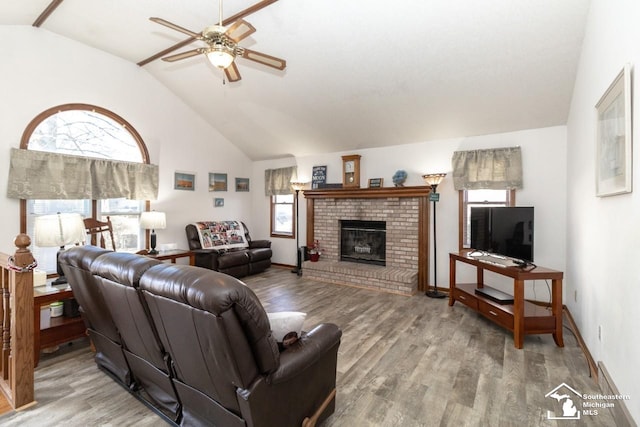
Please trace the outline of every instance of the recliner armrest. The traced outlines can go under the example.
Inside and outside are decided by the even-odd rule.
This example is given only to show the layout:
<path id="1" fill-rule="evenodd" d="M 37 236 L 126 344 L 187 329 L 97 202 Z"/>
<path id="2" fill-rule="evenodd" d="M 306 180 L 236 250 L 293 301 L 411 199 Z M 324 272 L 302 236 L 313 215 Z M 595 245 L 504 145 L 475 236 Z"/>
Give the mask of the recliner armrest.
<path id="1" fill-rule="evenodd" d="M 249 242 L 249 247 L 250 249 L 259 248 L 270 248 L 271 246 L 271 241 L 269 240 L 253 240 Z"/>
<path id="2" fill-rule="evenodd" d="M 195 265 L 201 267 L 213 270 L 218 270 L 218 258 L 221 254 L 218 250 L 214 249 L 197 249 L 192 251 L 195 253 Z"/>
<path id="3" fill-rule="evenodd" d="M 268 383 L 276 384 L 287 381 L 296 376 L 306 368 L 312 365 L 323 356 L 330 349 L 339 344 L 342 332 L 337 325 L 329 323 L 324 323 L 317 326 L 312 330 L 307 333 L 303 333 L 298 342 L 284 350 L 280 355 L 280 364 L 277 370 L 271 374 L 267 379 Z"/>

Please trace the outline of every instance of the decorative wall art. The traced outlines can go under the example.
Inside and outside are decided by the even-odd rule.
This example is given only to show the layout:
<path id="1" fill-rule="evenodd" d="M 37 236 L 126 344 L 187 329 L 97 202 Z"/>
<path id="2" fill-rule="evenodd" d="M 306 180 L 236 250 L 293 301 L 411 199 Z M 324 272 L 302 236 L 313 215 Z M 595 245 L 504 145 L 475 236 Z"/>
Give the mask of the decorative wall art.
<path id="1" fill-rule="evenodd" d="M 605 92 L 596 105 L 597 114 L 596 149 L 596 195 L 600 197 L 632 192 L 631 176 L 632 172 L 632 164 L 631 149 L 632 145 L 631 88 L 631 64 L 626 64 L 623 69 Z"/>
<path id="2" fill-rule="evenodd" d="M 185 190 L 194 191 L 195 187 L 195 174 L 191 173 L 183 172 L 174 172 L 174 189 L 179 190 Z"/>
<path id="3" fill-rule="evenodd" d="M 209 173 L 209 191 L 227 191 L 227 173 Z"/>
<path id="4" fill-rule="evenodd" d="M 250 179 L 248 178 L 235 178 L 235 186 L 236 192 L 249 192 L 250 190 Z"/>
<path id="5" fill-rule="evenodd" d="M 224 207 L 224 198 L 214 198 L 214 207 Z"/>
<path id="6" fill-rule="evenodd" d="M 313 166 L 312 171 L 312 189 L 323 188 L 324 184 L 326 184 L 327 166 Z"/>

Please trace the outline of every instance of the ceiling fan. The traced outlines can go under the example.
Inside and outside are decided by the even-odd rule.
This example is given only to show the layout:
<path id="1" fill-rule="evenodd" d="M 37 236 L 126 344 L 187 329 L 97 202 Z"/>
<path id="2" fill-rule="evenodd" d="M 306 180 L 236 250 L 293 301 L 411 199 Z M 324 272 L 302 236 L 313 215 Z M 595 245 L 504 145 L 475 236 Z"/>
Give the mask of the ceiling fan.
<path id="1" fill-rule="evenodd" d="M 173 62 L 192 57 L 203 53 L 213 65 L 223 70 L 227 78 L 230 82 L 240 81 L 241 77 L 235 62 L 235 57 L 242 57 L 282 71 L 286 66 L 286 61 L 282 59 L 246 48 L 240 47 L 238 43 L 256 31 L 255 27 L 242 19 L 238 19 L 230 26 L 224 28 L 222 20 L 222 0 L 219 0 L 219 23 L 207 27 L 198 34 L 161 18 L 154 17 L 148 18 L 154 22 L 188 35 L 193 38 L 205 42 L 207 46 L 194 49 L 174 55 L 163 57 L 162 61 Z"/>

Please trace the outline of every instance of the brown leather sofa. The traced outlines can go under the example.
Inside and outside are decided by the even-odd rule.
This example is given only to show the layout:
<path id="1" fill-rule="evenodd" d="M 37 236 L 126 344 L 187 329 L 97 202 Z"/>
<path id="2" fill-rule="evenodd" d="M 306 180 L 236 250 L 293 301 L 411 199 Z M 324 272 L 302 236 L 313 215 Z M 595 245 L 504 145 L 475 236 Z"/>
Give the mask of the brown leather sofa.
<path id="1" fill-rule="evenodd" d="M 96 348 L 96 364 L 174 425 L 259 426 L 310 426 L 325 419 L 334 412 L 337 353 L 342 333 L 335 324 L 324 323 L 301 335 L 297 343 L 281 351 L 272 336 L 267 315 L 253 291 L 237 279 L 214 271 L 185 265 L 167 264 L 139 255 L 111 252 L 89 246 L 72 247 L 60 254 L 60 262 L 79 303 L 91 337 Z"/>
<path id="2" fill-rule="evenodd" d="M 214 249 L 202 249 L 198 232 L 194 224 L 188 224 L 185 228 L 189 249 L 196 253 L 195 262 L 196 266 L 202 267 L 227 274 L 239 278 L 249 275 L 262 272 L 271 266 L 271 259 L 272 255 L 271 244 L 270 240 L 252 240 L 248 229 L 244 223 L 242 223 L 245 233 L 245 237 L 248 243 L 248 248 L 226 250 Z"/>

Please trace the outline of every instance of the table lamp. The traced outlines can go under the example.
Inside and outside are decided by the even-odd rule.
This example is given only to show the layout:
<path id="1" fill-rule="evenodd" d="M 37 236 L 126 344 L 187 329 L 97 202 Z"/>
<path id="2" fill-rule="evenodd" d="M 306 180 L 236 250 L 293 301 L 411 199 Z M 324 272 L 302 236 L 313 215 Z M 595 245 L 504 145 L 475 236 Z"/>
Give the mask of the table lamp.
<path id="1" fill-rule="evenodd" d="M 55 285 L 67 283 L 67 282 L 59 262 L 59 256 L 67 244 L 78 244 L 85 241 L 85 231 L 83 219 L 80 214 L 74 213 L 60 213 L 52 215 L 45 215 L 36 217 L 34 224 L 34 235 L 35 245 L 39 247 L 60 247 L 56 257 L 56 269 L 59 277 L 51 284 Z"/>
<path id="2" fill-rule="evenodd" d="M 156 245 L 156 238 L 155 229 L 162 229 L 166 228 L 166 216 L 164 212 L 150 211 L 142 212 L 140 219 L 140 224 L 141 228 L 147 229 L 151 229 L 150 240 L 150 248 L 149 255 L 157 255 L 158 251 L 155 249 Z"/>

